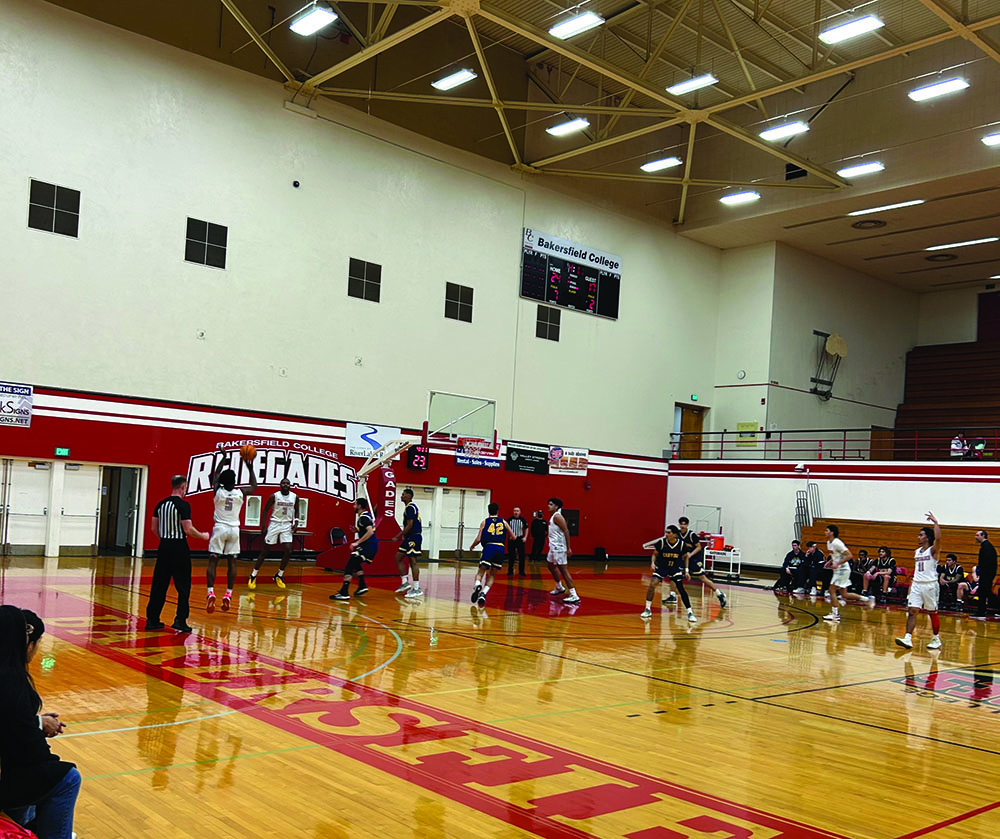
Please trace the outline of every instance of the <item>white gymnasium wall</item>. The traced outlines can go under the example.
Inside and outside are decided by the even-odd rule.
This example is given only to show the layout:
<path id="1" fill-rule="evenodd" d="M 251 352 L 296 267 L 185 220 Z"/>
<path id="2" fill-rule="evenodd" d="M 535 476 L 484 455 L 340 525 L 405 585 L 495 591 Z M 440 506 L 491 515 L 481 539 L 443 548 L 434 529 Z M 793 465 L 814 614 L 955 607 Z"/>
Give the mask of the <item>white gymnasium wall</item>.
<path id="1" fill-rule="evenodd" d="M 914 523 L 914 532 L 925 523 L 924 515 L 930 509 L 944 525 L 999 527 L 1000 492 L 995 481 L 977 481 L 971 478 L 987 467 L 968 466 L 969 481 L 954 480 L 936 483 L 931 475 L 923 479 L 881 480 L 867 478 L 861 473 L 830 477 L 815 476 L 817 464 L 811 463 L 814 482 L 818 485 L 824 517 Z M 668 485 L 667 516 L 669 522 L 684 514 L 685 504 L 722 506 L 722 526 L 727 542 L 741 549 L 744 563 L 779 566 L 791 539 L 795 538 L 794 519 L 796 491 L 805 489 L 805 476 L 794 472 L 794 464 L 789 461 L 785 475 L 765 476 L 754 474 L 746 477 L 693 475 L 680 475 L 672 468 Z M 877 470 L 880 465 L 898 467 L 900 462 L 847 464 L 855 469 Z M 849 546 L 852 536 L 846 531 L 843 536 Z M 752 472 L 754 464 L 742 462 Z"/>
<path id="2" fill-rule="evenodd" d="M 927 345 L 968 342 L 977 341 L 978 294 L 982 291 L 981 287 L 922 294 L 919 303 L 918 337 L 917 344 Z"/>
<path id="3" fill-rule="evenodd" d="M 777 245 L 775 264 L 774 313 L 771 336 L 771 381 L 782 388 L 772 388 L 768 413 L 768 428 L 811 428 L 864 427 L 874 424 L 892 426 L 897 406 L 902 400 L 905 377 L 905 354 L 917 341 L 918 295 L 782 244 Z M 834 399 L 824 402 L 808 392 L 816 369 L 816 341 L 812 329 L 841 334 L 847 341 L 848 355 L 841 364 L 834 387 Z"/>
<path id="4" fill-rule="evenodd" d="M 649 224 L 551 192 L 497 164 L 455 151 L 331 103 L 318 104 L 321 119 L 305 119 L 282 108 L 289 94 L 272 83 L 34 0 L 12 0 L 4 6 L 0 138 L 6 157 L 0 175 L 0 226 L 5 238 L 4 299 L 18 301 L 18 317 L 8 319 L 0 339 L 3 378 L 64 387 L 407 425 L 423 421 L 428 388 L 496 397 L 501 434 L 654 455 L 668 445 L 673 403 L 682 393 L 709 392 L 713 377 L 719 253 Z M 517 298 L 521 229 L 527 225 L 621 255 L 624 268 L 620 320 L 614 324 L 565 311 L 559 345 L 535 338 L 535 306 Z M 32 177 L 82 190 L 81 233 L 76 241 L 26 229 L 28 181 Z M 229 226 L 227 270 L 219 271 L 183 262 L 185 220 L 189 215 Z M 382 264 L 382 302 L 378 305 L 346 297 L 348 259 L 352 256 Z M 472 325 L 443 319 L 446 280 L 476 289 Z"/>

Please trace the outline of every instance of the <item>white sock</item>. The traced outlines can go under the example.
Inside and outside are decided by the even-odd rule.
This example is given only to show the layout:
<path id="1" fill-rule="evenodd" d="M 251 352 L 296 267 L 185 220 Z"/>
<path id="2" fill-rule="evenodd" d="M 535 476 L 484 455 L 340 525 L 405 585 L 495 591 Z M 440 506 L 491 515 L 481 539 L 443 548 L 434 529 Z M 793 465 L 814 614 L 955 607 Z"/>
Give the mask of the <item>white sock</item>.
<path id="1" fill-rule="evenodd" d="M 214 587 L 208 587 L 207 591 L 209 595 L 214 595 Z"/>
<path id="2" fill-rule="evenodd" d="M 250 574 L 251 579 L 255 579 L 258 575 L 258 571 L 259 570 L 256 569 L 252 570 L 251 575 Z"/>
<path id="3" fill-rule="evenodd" d="M 838 615 L 839 611 L 838 607 L 834 606 L 833 606 L 831 610 L 833 615 Z"/>
<path id="4" fill-rule="evenodd" d="M 484 587 L 482 592 L 485 597 L 485 594 L 489 592 L 490 588 L 490 586 L 485 586 L 487 587 Z"/>
<path id="5" fill-rule="evenodd" d="M 575 588 L 570 588 L 569 590 L 569 594 L 572 596 L 576 596 L 576 592 Z"/>
<path id="6" fill-rule="evenodd" d="M 405 585 L 409 584 L 409 576 L 407 575 L 402 575 L 401 578 L 401 585 Z"/>
<path id="7" fill-rule="evenodd" d="M 226 589 L 225 597 L 227 598 L 231 598 L 232 593 L 232 589 Z"/>
<path id="8" fill-rule="evenodd" d="M 647 610 L 651 610 L 652 602 L 652 601 L 647 599 L 645 603 L 645 607 Z"/>
<path id="9" fill-rule="evenodd" d="M 282 569 L 279 569 L 275 576 L 280 578 L 283 577 L 283 573 L 284 573 Z"/>

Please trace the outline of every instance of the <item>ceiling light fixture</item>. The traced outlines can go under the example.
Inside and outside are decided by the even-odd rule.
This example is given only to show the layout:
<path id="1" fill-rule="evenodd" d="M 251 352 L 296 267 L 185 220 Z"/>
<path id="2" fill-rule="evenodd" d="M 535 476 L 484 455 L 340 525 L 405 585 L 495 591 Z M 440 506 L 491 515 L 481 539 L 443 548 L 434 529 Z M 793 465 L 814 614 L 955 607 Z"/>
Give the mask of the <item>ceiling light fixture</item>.
<path id="1" fill-rule="evenodd" d="M 665 89 L 669 94 L 679 96 L 716 84 L 719 80 L 711 74 L 706 74 L 677 83 Z"/>
<path id="2" fill-rule="evenodd" d="M 995 146 L 1000 145 L 1000 133 L 994 133 L 984 136 L 982 139 L 983 144 L 990 146 Z"/>
<path id="3" fill-rule="evenodd" d="M 931 99 L 968 88 L 970 85 L 964 78 L 953 78 L 947 80 L 938 82 L 915 89 L 908 93 L 908 97 L 914 101 L 923 101 Z"/>
<path id="4" fill-rule="evenodd" d="M 779 140 L 809 131 L 809 127 L 805 122 L 797 121 L 761 131 L 759 135 L 762 139 L 769 141 Z"/>
<path id="5" fill-rule="evenodd" d="M 885 167 L 881 162 L 875 161 L 854 165 L 838 170 L 836 174 L 841 177 L 848 178 L 861 176 L 877 172 L 883 171 Z"/>
<path id="6" fill-rule="evenodd" d="M 755 191 L 742 191 L 744 192 L 732 193 L 724 196 L 720 198 L 720 202 L 728 206 L 736 206 L 753 202 L 759 200 L 760 194 Z"/>
<path id="7" fill-rule="evenodd" d="M 589 121 L 583 118 L 576 118 L 568 121 L 545 129 L 548 134 L 559 137 L 582 130 L 590 125 Z"/>
<path id="8" fill-rule="evenodd" d="M 452 74 L 436 81 L 432 82 L 432 87 L 442 91 L 447 91 L 478 77 L 476 73 L 467 69 L 461 69 Z"/>
<path id="9" fill-rule="evenodd" d="M 925 199 L 917 199 L 908 201 L 850 212 L 846 214 L 851 217 L 864 215 L 901 208 L 919 205 L 925 203 Z"/>
<path id="10" fill-rule="evenodd" d="M 338 15 L 324 3 L 316 2 L 301 14 L 294 18 L 290 25 L 290 29 L 297 34 L 304 36 L 312 35 L 337 19 Z"/>
<path id="11" fill-rule="evenodd" d="M 819 33 L 818 39 L 828 45 L 837 44 L 842 42 L 878 29 L 884 26 L 884 22 L 873 14 L 829 28 Z"/>
<path id="12" fill-rule="evenodd" d="M 549 34 L 558 39 L 564 40 L 596 27 L 604 23 L 604 19 L 592 11 L 587 11 L 555 25 L 548 30 Z"/>
<path id="13" fill-rule="evenodd" d="M 928 251 L 934 251 L 947 250 L 956 248 L 1000 241 L 1000 237 L 987 237 L 979 239 L 928 247 L 923 250 Z"/>
<path id="14" fill-rule="evenodd" d="M 650 173 L 677 166 L 683 162 L 680 159 L 674 156 L 664 158 L 648 162 L 640 166 L 640 169 L 645 172 Z"/>

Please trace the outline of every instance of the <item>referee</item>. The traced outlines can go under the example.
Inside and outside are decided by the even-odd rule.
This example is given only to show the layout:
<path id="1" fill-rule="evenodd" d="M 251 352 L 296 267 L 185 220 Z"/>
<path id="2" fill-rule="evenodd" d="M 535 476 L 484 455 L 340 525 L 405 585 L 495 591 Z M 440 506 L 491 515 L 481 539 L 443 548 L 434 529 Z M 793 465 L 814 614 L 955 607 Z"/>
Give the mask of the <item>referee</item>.
<path id="1" fill-rule="evenodd" d="M 507 520 L 512 536 L 508 543 L 508 576 L 512 575 L 516 556 L 519 564 L 519 576 L 525 577 L 525 538 L 527 534 L 528 521 L 522 516 L 520 507 L 514 507 L 511 518 Z"/>
<path id="2" fill-rule="evenodd" d="M 172 493 L 157 504 L 153 512 L 152 525 L 160 540 L 155 563 L 146 615 L 146 631 L 159 631 L 165 628 L 160 618 L 171 579 L 174 583 L 178 598 L 176 615 L 172 627 L 179 632 L 192 632 L 191 627 L 187 623 L 192 571 L 190 552 L 186 536 L 207 540 L 211 535 L 198 531 L 193 525 L 191 519 L 191 505 L 184 499 L 187 489 L 187 478 L 182 475 L 176 475 L 171 478 Z"/>

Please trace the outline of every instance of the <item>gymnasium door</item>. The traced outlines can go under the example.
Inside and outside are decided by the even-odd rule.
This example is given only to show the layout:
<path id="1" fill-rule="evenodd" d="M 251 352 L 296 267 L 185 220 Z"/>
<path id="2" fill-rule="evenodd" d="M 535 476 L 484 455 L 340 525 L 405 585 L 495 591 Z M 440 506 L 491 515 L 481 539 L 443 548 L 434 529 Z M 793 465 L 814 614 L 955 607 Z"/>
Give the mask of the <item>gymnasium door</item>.
<path id="1" fill-rule="evenodd" d="M 108 466 L 102 468 L 100 507 L 97 544 L 100 553 L 134 555 L 136 543 L 136 526 L 138 518 L 138 508 L 140 481 L 140 472 L 137 468 Z"/>
<path id="2" fill-rule="evenodd" d="M 100 505 L 101 467 L 93 464 L 65 464 L 63 489 L 60 510 L 59 555 L 95 555 L 98 539 L 98 526 Z"/>
<path id="3" fill-rule="evenodd" d="M 490 495 L 488 490 L 447 486 L 435 486 L 429 487 L 413 486 L 415 502 L 420 509 L 423 538 L 423 549 L 430 559 L 447 558 L 468 558 L 474 555 L 469 549 L 478 531 L 479 524 L 486 516 Z M 402 484 L 397 490 L 397 520 L 401 528 L 404 507 L 399 496 L 403 488 Z"/>
<path id="4" fill-rule="evenodd" d="M 678 458 L 683 459 L 700 459 L 702 454 L 702 436 L 704 417 L 704 409 L 700 407 L 679 404 L 675 406 L 681 411 L 680 431 L 682 435 L 678 450 Z"/>
<path id="5" fill-rule="evenodd" d="M 1000 341 L 1000 291 L 979 293 L 978 298 L 977 341 Z"/>
<path id="6" fill-rule="evenodd" d="M 50 475 L 50 464 L 45 462 L 32 462 L 21 460 L 5 459 L 3 463 L 3 488 L 0 495 L 3 499 L 4 505 L 0 542 L 4 554 L 39 554 L 43 552 L 46 540 Z"/>

